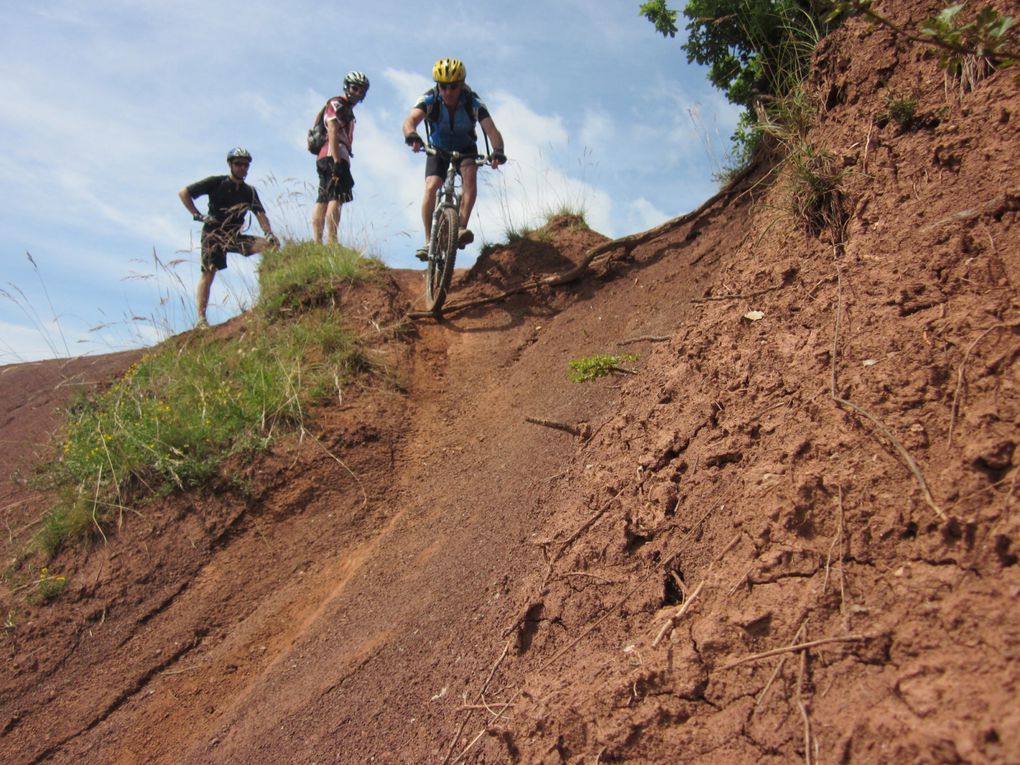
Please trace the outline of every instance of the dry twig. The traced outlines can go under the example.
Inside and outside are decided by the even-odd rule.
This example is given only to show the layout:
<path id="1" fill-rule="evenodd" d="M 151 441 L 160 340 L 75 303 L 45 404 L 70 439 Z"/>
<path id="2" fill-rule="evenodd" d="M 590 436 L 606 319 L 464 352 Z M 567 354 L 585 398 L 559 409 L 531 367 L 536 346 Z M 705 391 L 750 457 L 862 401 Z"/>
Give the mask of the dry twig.
<path id="1" fill-rule="evenodd" d="M 664 342 L 668 341 L 672 338 L 668 336 L 645 335 L 643 336 L 618 341 L 617 344 L 621 346 L 641 342 Z"/>
<path id="2" fill-rule="evenodd" d="M 901 457 L 921 488 L 924 499 L 931 509 L 943 520 L 948 519 L 944 512 L 936 503 L 929 489 L 923 474 L 914 459 L 903 445 L 881 421 L 865 409 L 837 395 L 836 361 L 838 357 L 840 324 L 843 305 L 842 290 L 842 278 L 837 265 L 837 304 L 832 356 L 830 368 L 830 396 L 836 404 L 847 408 L 870 421 L 881 434 L 891 443 L 895 450 Z"/>
<path id="3" fill-rule="evenodd" d="M 676 625 L 694 601 L 698 596 L 705 581 L 702 581 L 674 614 L 666 622 L 659 631 L 652 643 L 653 648 L 657 646 L 667 632 L 671 631 Z"/>
<path id="4" fill-rule="evenodd" d="M 804 678 L 807 668 L 808 651 L 801 651 L 800 662 L 800 666 L 798 674 L 798 681 L 796 702 L 802 718 L 804 730 L 805 765 L 812 765 L 813 759 L 812 755 L 813 739 L 811 729 L 811 723 L 807 706 L 803 699 L 803 692 Z"/>
<path id="5" fill-rule="evenodd" d="M 782 669 L 788 657 L 784 656 L 777 664 L 772 674 L 766 684 L 756 698 L 755 703 L 755 708 L 758 707 Z M 796 632 L 793 639 L 794 645 L 799 640 L 806 627 L 807 619 L 805 618 Z"/>
<path id="6" fill-rule="evenodd" d="M 967 349 L 964 355 L 957 373 L 957 384 L 954 392 L 951 409 L 951 416 L 949 425 L 947 446 L 951 449 L 952 445 L 955 422 L 958 412 L 958 400 L 962 389 L 964 385 L 964 373 L 970 354 L 981 340 L 991 332 L 998 329 L 1012 329 L 1019 325 L 998 324 L 992 326 L 987 329 L 972 342 Z"/>
<path id="7" fill-rule="evenodd" d="M 501 654 L 491 669 L 489 674 L 478 693 L 477 698 L 479 702 L 485 705 L 484 694 L 488 686 L 495 674 L 498 668 L 508 653 L 512 641 L 507 641 Z M 449 762 L 454 748 L 462 733 L 465 726 L 470 718 L 470 711 L 465 716 L 458 730 L 450 744 L 446 755 L 443 761 L 444 765 Z M 467 753 L 485 731 L 484 727 L 483 730 L 461 752 L 453 762 L 456 763 Z M 510 708 L 511 704 L 507 703 L 505 708 Z"/>
<path id="8" fill-rule="evenodd" d="M 526 416 L 525 421 L 529 423 L 563 431 L 575 436 L 580 436 L 582 432 L 581 428 L 570 424 L 536 417 Z"/>
<path id="9" fill-rule="evenodd" d="M 739 659 L 722 666 L 720 670 L 730 669 L 740 665 L 789 652 L 797 651 L 834 643 L 857 642 L 871 639 L 870 635 L 850 635 L 850 636 L 826 638 L 802 643 L 775 649 L 752 655 Z"/>

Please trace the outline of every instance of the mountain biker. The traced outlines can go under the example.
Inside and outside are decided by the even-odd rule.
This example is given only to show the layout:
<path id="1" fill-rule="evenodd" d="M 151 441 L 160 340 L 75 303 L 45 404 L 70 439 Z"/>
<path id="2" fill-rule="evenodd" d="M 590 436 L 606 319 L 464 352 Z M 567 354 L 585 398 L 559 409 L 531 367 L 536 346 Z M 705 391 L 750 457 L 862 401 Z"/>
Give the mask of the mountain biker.
<path id="1" fill-rule="evenodd" d="M 228 152 L 227 159 L 230 175 L 214 175 L 187 186 L 179 191 L 180 200 L 196 221 L 203 223 L 201 239 L 201 274 L 197 289 L 198 327 L 208 327 L 206 312 L 212 285 L 216 272 L 227 268 L 226 252 L 240 253 L 246 257 L 263 251 L 268 247 L 279 247 L 280 243 L 272 231 L 270 223 L 256 190 L 244 182 L 252 159 L 251 155 L 245 148 L 235 147 Z M 241 233 L 248 211 L 254 213 L 265 236 L 257 237 Z M 195 198 L 208 195 L 208 215 L 201 214 L 195 204 Z"/>
<path id="2" fill-rule="evenodd" d="M 354 181 L 351 172 L 352 145 L 355 119 L 352 108 L 366 97 L 370 84 L 366 74 L 359 71 L 349 71 L 343 81 L 344 94 L 329 100 L 322 113 L 322 118 L 325 123 L 328 139 L 318 153 L 316 165 L 319 182 L 318 193 L 312 216 L 313 235 L 315 242 L 322 244 L 323 232 L 326 227 L 327 244 L 336 244 L 342 204 L 352 201 Z"/>
<path id="3" fill-rule="evenodd" d="M 449 152 L 467 153 L 470 157 L 478 157 L 477 138 L 474 125 L 479 124 L 492 145 L 491 164 L 494 168 L 506 162 L 503 138 L 496 127 L 486 106 L 465 82 L 466 70 L 462 61 L 452 58 L 443 58 L 436 61 L 433 68 L 433 78 L 437 86 L 422 95 L 403 122 L 404 142 L 417 153 L 424 148 L 425 142 L 417 131 L 418 126 L 424 119 L 430 145 Z M 420 260 L 427 260 L 432 216 L 438 189 L 442 186 L 450 161 L 432 154 L 427 158 L 425 190 L 421 211 L 425 230 L 426 245 L 415 253 Z M 458 170 L 462 180 L 462 194 L 457 245 L 462 248 L 474 240 L 474 235 L 467 227 L 477 194 L 477 165 L 472 161 L 461 161 Z"/>

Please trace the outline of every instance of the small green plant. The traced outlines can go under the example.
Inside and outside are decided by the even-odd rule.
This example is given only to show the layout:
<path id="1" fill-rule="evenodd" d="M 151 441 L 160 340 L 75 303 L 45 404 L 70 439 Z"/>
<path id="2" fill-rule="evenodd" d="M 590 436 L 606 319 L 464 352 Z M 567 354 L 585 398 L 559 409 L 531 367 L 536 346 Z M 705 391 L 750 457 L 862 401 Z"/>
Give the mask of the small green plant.
<path id="1" fill-rule="evenodd" d="M 631 371 L 620 366 L 624 363 L 631 363 L 637 360 L 637 356 L 633 354 L 616 355 L 602 354 L 596 354 L 575 360 L 569 361 L 569 380 L 579 383 L 588 381 L 614 373 L 630 373 Z"/>
<path id="2" fill-rule="evenodd" d="M 908 132 L 924 129 L 931 129 L 937 126 L 944 117 L 947 107 L 937 110 L 921 110 L 920 94 L 916 91 L 907 94 L 895 93 L 889 94 L 886 98 L 886 109 L 876 115 L 876 124 L 883 126 L 889 122 L 894 123 L 901 131 Z"/>
<path id="3" fill-rule="evenodd" d="M 918 116 L 918 100 L 916 96 L 908 96 L 890 95 L 886 100 L 888 118 L 905 130 L 911 130 L 917 124 Z"/>
<path id="4" fill-rule="evenodd" d="M 34 583 L 27 599 L 31 603 L 35 605 L 43 605 L 50 602 L 60 594 L 67 586 L 67 580 L 65 576 L 51 574 L 48 568 L 42 567 L 39 577 Z"/>

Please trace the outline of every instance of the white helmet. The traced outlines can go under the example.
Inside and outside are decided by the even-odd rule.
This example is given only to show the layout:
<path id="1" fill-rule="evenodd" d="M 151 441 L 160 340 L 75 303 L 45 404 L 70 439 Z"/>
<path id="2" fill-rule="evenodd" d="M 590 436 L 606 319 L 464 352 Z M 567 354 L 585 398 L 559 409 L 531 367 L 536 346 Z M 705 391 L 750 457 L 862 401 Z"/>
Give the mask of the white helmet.
<path id="1" fill-rule="evenodd" d="M 359 86 L 363 88 L 362 99 L 366 96 L 370 86 L 369 78 L 362 72 L 355 70 L 348 72 L 343 81 L 344 91 L 349 98 L 351 97 L 350 90 L 351 86 Z"/>

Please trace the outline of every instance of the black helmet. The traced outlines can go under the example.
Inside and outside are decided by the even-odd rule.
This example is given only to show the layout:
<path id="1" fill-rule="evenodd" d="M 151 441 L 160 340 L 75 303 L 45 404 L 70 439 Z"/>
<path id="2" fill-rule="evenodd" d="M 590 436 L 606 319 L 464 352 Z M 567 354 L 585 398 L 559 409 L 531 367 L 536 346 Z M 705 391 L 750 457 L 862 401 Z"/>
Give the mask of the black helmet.
<path id="1" fill-rule="evenodd" d="M 351 86 L 360 86 L 364 89 L 362 98 L 367 95 L 370 85 L 368 77 L 362 72 L 355 70 L 348 72 L 343 81 L 344 90 L 345 94 L 350 95 L 349 90 Z"/>
<path id="2" fill-rule="evenodd" d="M 228 152 L 227 157 L 227 162 L 229 163 L 237 159 L 244 159 L 250 162 L 252 161 L 252 157 L 248 150 L 242 147 L 235 147 Z"/>

